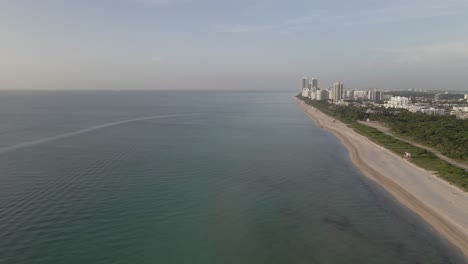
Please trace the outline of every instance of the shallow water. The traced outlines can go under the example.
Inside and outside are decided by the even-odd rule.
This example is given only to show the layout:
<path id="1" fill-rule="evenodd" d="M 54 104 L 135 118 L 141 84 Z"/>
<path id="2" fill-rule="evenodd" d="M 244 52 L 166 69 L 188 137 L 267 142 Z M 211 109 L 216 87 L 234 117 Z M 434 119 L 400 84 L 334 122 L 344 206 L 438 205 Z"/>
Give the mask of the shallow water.
<path id="1" fill-rule="evenodd" d="M 363 177 L 351 163 L 344 148 L 332 135 L 313 124 L 294 103 L 289 92 L 80 92 L 0 92 L 0 148 L 10 150 L 0 154 L 0 263 L 463 263 L 461 256 L 417 217 L 397 203 L 377 186 Z M 145 120 L 134 120 L 142 117 L 197 114 Z"/>

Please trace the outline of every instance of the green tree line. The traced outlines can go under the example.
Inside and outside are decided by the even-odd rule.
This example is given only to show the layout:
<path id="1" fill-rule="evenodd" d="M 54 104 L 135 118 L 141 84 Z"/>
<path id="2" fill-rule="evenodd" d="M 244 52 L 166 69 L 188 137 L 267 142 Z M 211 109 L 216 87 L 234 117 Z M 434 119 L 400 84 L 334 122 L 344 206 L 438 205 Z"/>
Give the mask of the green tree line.
<path id="1" fill-rule="evenodd" d="M 370 109 L 375 113 L 368 113 L 368 108 L 350 106 L 332 105 L 325 101 L 311 101 L 307 99 L 316 107 L 328 114 L 348 123 L 369 118 L 370 120 L 382 122 L 391 129 L 394 133 L 431 147 L 435 148 L 448 157 L 461 160 L 468 160 L 468 120 L 457 119 L 453 116 L 433 116 L 421 113 L 412 113 L 406 110 L 398 109 L 386 109 L 382 107 Z"/>
<path id="2" fill-rule="evenodd" d="M 384 123 L 391 128 L 393 132 L 412 139 L 425 145 L 433 147 L 445 155 L 449 157 L 461 160 L 468 160 L 468 120 L 457 119 L 453 116 L 433 116 L 420 113 L 414 113 L 404 110 L 397 113 L 383 109 L 375 114 L 370 116 L 370 118 Z"/>

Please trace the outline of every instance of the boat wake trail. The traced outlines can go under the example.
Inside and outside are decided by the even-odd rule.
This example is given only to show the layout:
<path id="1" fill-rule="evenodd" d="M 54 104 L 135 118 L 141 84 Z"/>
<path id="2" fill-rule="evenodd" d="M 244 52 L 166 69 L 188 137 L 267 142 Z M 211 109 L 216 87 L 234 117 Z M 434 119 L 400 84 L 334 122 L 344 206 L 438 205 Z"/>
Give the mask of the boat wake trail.
<path id="1" fill-rule="evenodd" d="M 120 125 L 135 122 L 149 120 L 167 118 L 194 116 L 201 115 L 199 114 L 176 114 L 172 115 L 164 115 L 144 117 L 137 118 L 107 123 L 87 128 L 75 131 L 57 135 L 44 138 L 37 140 L 19 143 L 11 146 L 5 147 L 0 148 L 0 155 L 3 154 L 21 149 L 30 147 L 62 139 L 67 138 L 73 137 L 79 135 L 106 128 Z"/>

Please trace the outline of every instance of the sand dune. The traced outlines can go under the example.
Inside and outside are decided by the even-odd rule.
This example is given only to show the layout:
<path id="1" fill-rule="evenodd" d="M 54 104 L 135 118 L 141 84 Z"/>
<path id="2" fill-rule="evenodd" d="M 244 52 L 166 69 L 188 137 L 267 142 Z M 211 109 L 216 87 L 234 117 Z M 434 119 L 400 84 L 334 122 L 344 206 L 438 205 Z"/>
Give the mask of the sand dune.
<path id="1" fill-rule="evenodd" d="M 294 98 L 299 106 L 304 110 L 307 115 L 319 125 L 333 133 L 346 147 L 353 162 L 367 177 L 379 184 L 396 198 L 400 202 L 420 216 L 436 230 L 446 237 L 451 243 L 462 251 L 464 255 L 468 257 L 468 194 L 439 178 L 431 172 L 420 168 L 388 150 L 374 143 L 340 122 L 334 122 L 332 118 L 299 100 Z"/>

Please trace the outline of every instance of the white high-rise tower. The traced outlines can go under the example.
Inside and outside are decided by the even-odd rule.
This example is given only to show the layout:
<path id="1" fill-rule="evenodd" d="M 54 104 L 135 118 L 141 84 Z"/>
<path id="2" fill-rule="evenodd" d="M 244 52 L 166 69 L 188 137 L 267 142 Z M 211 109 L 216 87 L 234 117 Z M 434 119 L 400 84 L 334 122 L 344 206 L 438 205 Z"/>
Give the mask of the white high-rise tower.
<path id="1" fill-rule="evenodd" d="M 333 102 L 336 103 L 340 101 L 343 97 L 343 83 L 339 82 L 335 82 L 333 88 Z"/>

